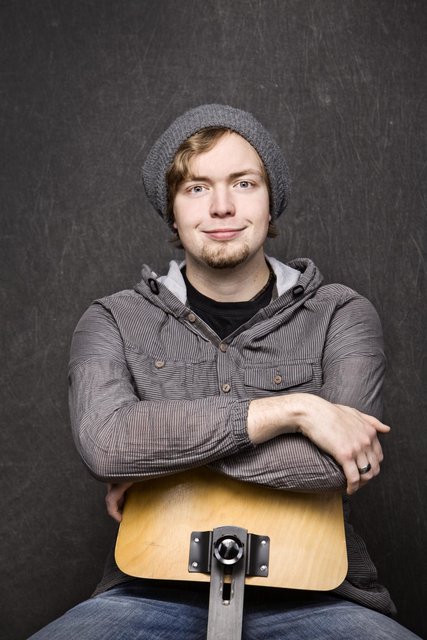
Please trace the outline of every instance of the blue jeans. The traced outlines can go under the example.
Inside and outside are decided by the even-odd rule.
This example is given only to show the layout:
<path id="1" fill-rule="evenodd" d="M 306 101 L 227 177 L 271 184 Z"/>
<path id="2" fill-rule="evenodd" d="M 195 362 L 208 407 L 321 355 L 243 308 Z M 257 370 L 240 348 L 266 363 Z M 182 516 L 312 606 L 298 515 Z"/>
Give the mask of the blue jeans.
<path id="1" fill-rule="evenodd" d="M 158 586 L 139 581 L 133 581 L 115 587 L 78 605 L 34 635 L 29 640 L 204 640 L 206 636 L 208 609 L 208 585 L 200 583 Z M 246 589 L 243 622 L 243 640 L 416 640 L 416 636 L 388 617 L 359 605 L 346 601 L 327 593 L 296 592 L 263 588 Z"/>

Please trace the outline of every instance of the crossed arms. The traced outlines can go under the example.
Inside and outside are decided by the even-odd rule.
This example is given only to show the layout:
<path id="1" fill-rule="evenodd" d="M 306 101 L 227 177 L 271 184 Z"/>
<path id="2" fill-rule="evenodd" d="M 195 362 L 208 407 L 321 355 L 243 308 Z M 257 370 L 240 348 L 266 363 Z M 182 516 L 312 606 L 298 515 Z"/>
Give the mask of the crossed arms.
<path id="1" fill-rule="evenodd" d="M 323 384 L 319 394 L 296 393 L 263 398 L 238 400 L 222 396 L 184 400 L 145 401 L 138 398 L 124 355 L 121 335 L 110 312 L 99 304 L 93 305 L 82 318 L 74 337 L 70 370 L 70 401 L 73 430 L 77 446 L 85 462 L 96 477 L 113 485 L 109 495 L 116 512 L 126 483 L 207 464 L 235 478 L 289 490 L 312 491 L 347 490 L 350 494 L 378 474 L 382 456 L 378 435 L 390 429 L 379 421 L 381 410 L 381 389 L 384 366 L 379 321 L 371 305 L 362 298 L 357 298 L 337 309 L 330 325 L 323 356 Z M 372 470 L 362 477 L 357 469 L 370 462 Z"/>

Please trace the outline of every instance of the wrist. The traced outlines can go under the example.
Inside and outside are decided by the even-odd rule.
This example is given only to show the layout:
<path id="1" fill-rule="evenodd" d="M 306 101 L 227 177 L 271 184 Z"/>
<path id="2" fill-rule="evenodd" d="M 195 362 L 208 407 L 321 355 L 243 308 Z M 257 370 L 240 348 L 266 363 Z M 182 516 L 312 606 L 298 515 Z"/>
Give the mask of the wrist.
<path id="1" fill-rule="evenodd" d="M 303 431 L 302 427 L 307 421 L 306 399 L 308 394 L 289 394 L 277 397 L 270 397 L 252 400 L 249 406 L 248 417 L 248 435 L 253 444 L 260 444 L 273 438 L 288 433 L 293 433 Z"/>

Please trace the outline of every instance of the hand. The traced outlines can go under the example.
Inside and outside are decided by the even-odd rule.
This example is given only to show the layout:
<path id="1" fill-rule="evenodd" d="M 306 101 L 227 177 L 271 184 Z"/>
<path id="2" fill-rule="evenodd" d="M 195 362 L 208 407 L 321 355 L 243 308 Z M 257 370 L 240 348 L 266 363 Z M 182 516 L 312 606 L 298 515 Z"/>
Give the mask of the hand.
<path id="1" fill-rule="evenodd" d="M 125 500 L 125 492 L 132 486 L 133 482 L 126 482 L 122 483 L 108 483 L 108 490 L 105 499 L 108 514 L 115 520 L 120 523 L 122 519 L 122 513 Z"/>
<path id="2" fill-rule="evenodd" d="M 304 399 L 306 411 L 300 422 L 300 431 L 308 437 L 320 448 L 329 454 L 340 464 L 347 479 L 347 493 L 352 494 L 378 474 L 380 470 L 380 464 L 383 460 L 383 453 L 378 437 L 378 433 L 388 433 L 391 429 L 374 417 L 347 406 L 331 403 L 316 396 L 310 395 Z M 361 475 L 359 470 L 369 464 L 371 468 L 367 473 Z"/>
<path id="3" fill-rule="evenodd" d="M 283 396 L 258 399 L 251 402 L 248 415 L 248 434 L 253 444 L 260 444 L 282 434 L 296 432 L 301 432 L 321 449 L 333 457 L 342 468 L 347 480 L 347 493 L 352 494 L 378 474 L 383 457 L 382 449 L 378 439 L 378 433 L 388 433 L 390 428 L 375 418 L 350 407 L 332 403 L 312 394 L 295 393 Z M 369 462 L 371 469 L 365 474 L 361 475 L 359 469 L 365 467 Z"/>

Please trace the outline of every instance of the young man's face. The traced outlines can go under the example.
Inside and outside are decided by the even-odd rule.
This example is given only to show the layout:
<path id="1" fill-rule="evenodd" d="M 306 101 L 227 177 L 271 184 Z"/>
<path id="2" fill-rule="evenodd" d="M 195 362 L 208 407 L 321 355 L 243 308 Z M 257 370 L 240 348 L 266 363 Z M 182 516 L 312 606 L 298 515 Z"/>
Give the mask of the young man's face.
<path id="1" fill-rule="evenodd" d="M 270 219 L 268 189 L 263 174 L 261 161 L 256 151 L 246 140 L 236 133 L 225 133 L 211 150 L 198 155 L 190 161 L 190 177 L 179 186 L 174 202 L 174 225 L 186 253 L 187 263 L 196 268 L 203 265 L 216 269 L 234 267 L 256 256 L 263 256 L 263 245 L 266 238 Z"/>

